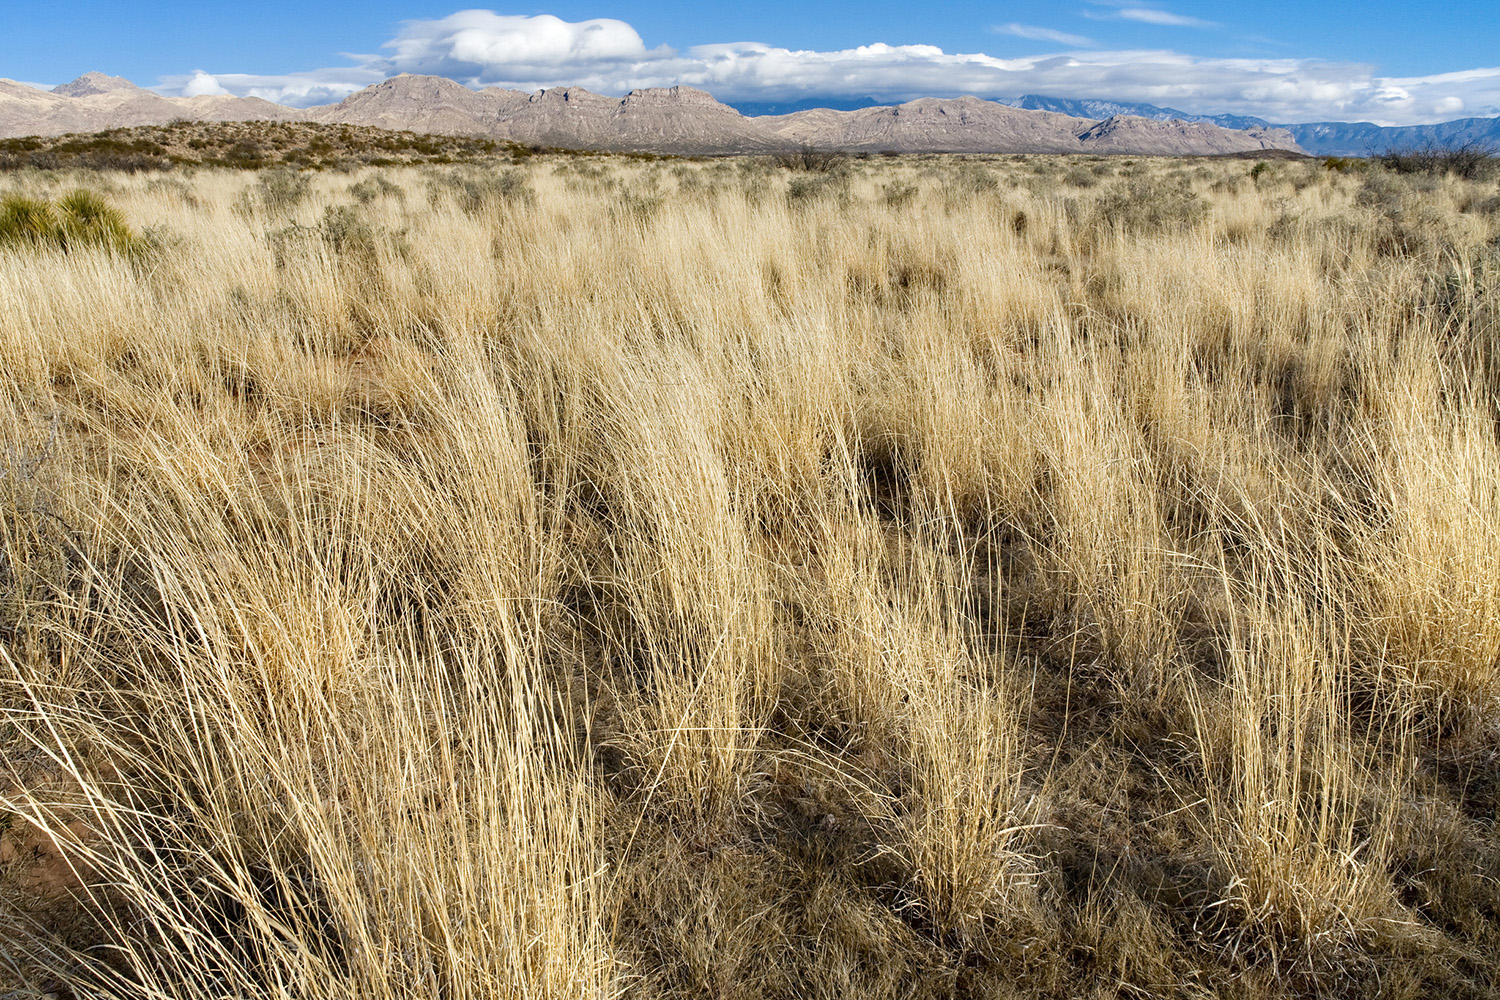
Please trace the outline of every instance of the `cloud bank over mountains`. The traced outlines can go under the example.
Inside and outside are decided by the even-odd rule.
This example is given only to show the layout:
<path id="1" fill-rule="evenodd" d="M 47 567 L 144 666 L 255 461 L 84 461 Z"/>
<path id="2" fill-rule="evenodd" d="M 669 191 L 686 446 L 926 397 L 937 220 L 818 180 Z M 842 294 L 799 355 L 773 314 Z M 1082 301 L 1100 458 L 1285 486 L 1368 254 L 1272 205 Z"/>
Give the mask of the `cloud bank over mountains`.
<path id="1" fill-rule="evenodd" d="M 1010 97 L 1038 93 L 1173 105 L 1197 112 L 1255 115 L 1274 121 L 1368 120 L 1383 124 L 1406 124 L 1500 113 L 1500 66 L 1409 78 L 1382 77 L 1368 64 L 1300 59 L 1202 58 L 1174 51 L 1084 49 L 1090 40 L 1037 26 L 999 25 L 998 33 L 1064 47 L 1057 52 L 1003 59 L 980 53 L 948 53 L 935 46 L 874 43 L 835 51 L 797 50 L 750 42 L 698 45 L 680 51 L 664 45 L 651 47 L 628 22 L 605 18 L 568 22 L 551 15 L 506 15 L 487 10 L 463 10 L 442 18 L 407 21 L 376 55 L 345 54 L 349 65 L 278 75 L 203 71 L 162 78 L 158 89 L 170 95 L 235 94 L 301 107 L 333 101 L 400 72 L 441 75 L 473 87 L 498 86 L 526 91 L 572 84 L 614 96 L 638 88 L 684 84 L 705 89 L 724 101 L 790 101 L 810 97 L 872 97 L 885 104 L 925 96 Z M 1112 16 L 1187 26 L 1188 21 L 1154 6 L 1125 4 Z"/>

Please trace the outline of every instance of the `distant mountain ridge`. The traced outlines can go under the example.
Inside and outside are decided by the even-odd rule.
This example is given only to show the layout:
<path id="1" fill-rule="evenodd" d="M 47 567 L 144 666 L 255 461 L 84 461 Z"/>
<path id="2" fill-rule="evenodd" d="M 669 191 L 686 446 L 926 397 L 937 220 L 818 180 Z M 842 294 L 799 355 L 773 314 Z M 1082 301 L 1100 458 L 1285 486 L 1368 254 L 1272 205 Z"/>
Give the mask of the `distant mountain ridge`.
<path id="1" fill-rule="evenodd" d="M 1197 115 L 1176 109 L 1141 103 L 1125 103 L 1094 99 L 1069 99 L 1030 95 L 1025 95 L 1010 104 L 1017 107 L 1032 110 L 1042 110 L 1084 117 L 1103 118 L 1118 115 L 1142 117 L 1154 120 L 1176 120 L 1209 123 L 1232 129 L 1271 128 L 1295 128 L 1295 126 L 1277 125 L 1259 117 L 1228 115 Z"/>
<path id="2" fill-rule="evenodd" d="M 1472 144 L 1500 150 L 1500 117 L 1460 119 L 1442 123 L 1410 126 L 1381 126 L 1366 122 L 1276 123 L 1261 117 L 1229 114 L 1204 115 L 1141 102 L 1123 102 L 1099 99 L 1077 99 L 1028 94 L 1016 99 L 994 99 L 999 103 L 1026 110 L 1042 111 L 1098 121 L 1117 116 L 1213 124 L 1231 130 L 1283 129 L 1290 133 L 1304 152 L 1319 156 L 1371 156 L 1395 149 L 1447 148 Z M 866 106 L 875 103 L 866 97 L 863 103 L 837 98 L 814 98 L 801 99 L 794 105 L 772 105 L 738 102 L 734 105 L 745 114 L 783 113 L 759 109 L 781 107 L 793 110 Z"/>
<path id="3" fill-rule="evenodd" d="M 1500 150 L 1500 117 L 1494 118 L 1472 118 L 1428 125 L 1385 127 L 1367 123 L 1321 122 L 1282 127 L 1292 133 L 1310 154 L 1327 156 L 1368 156 L 1394 149 L 1448 148 L 1475 145 L 1494 150 Z"/>
<path id="4" fill-rule="evenodd" d="M 204 121 L 287 120 L 299 118 L 302 113 L 258 98 L 219 96 L 168 98 L 123 79 L 92 72 L 48 91 L 0 78 L 0 138 L 99 131 L 110 128 L 160 124 L 179 118 Z"/>
<path id="5" fill-rule="evenodd" d="M 1467 118 L 1437 124 L 1406 126 L 1380 126 L 1372 123 L 1324 122 L 1292 124 L 1277 124 L 1258 117 L 1230 115 L 1195 115 L 1175 109 L 1140 103 L 1124 103 L 1086 99 L 1082 100 L 1026 95 L 1011 103 L 1017 107 L 1087 117 L 1126 115 L 1158 120 L 1177 120 L 1212 123 L 1230 129 L 1268 128 L 1283 129 L 1291 133 L 1301 148 L 1310 154 L 1321 156 L 1369 156 L 1396 149 L 1439 147 L 1443 148 L 1473 144 L 1500 149 L 1500 118 Z"/>
<path id="6" fill-rule="evenodd" d="M 361 125 L 439 134 L 472 136 L 567 148 L 695 154 L 765 153 L 805 147 L 877 152 L 1110 153 L 1145 155 L 1215 155 L 1298 149 L 1290 133 L 1258 125 L 1244 130 L 1226 129 L 1214 123 L 1113 115 L 1100 119 L 1015 107 L 974 97 L 920 99 L 893 106 L 861 106 L 846 110 L 813 108 L 749 117 L 700 90 L 685 86 L 637 89 L 618 99 L 574 87 L 555 87 L 529 93 L 498 88 L 474 90 L 444 77 L 403 74 L 372 85 L 335 104 L 295 110 L 255 98 L 224 96 L 168 98 L 116 77 L 89 73 L 50 91 L 0 79 L 0 138 L 96 131 L 186 119 L 204 121 L 278 120 Z"/>

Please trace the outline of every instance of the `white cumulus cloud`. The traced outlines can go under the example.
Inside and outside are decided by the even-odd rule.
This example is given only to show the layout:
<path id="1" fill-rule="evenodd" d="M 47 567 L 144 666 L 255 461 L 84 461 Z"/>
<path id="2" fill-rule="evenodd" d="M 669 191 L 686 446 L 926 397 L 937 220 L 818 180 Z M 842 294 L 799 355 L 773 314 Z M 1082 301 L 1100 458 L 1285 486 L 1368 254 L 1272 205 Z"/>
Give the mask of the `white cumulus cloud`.
<path id="1" fill-rule="evenodd" d="M 504 15 L 485 10 L 465 10 L 442 18 L 406 21 L 378 55 L 349 55 L 352 65 L 279 75 L 205 71 L 162 79 L 160 89 L 170 94 L 229 92 L 300 106 L 332 102 L 399 72 L 445 75 L 469 86 L 500 86 L 526 91 L 569 84 L 612 95 L 638 88 L 682 84 L 704 88 L 725 101 L 785 101 L 813 97 L 871 97 L 892 103 L 923 96 L 1015 97 L 1029 93 L 1169 105 L 1193 112 L 1256 115 L 1273 121 L 1368 120 L 1390 125 L 1442 120 L 1461 108 L 1474 115 L 1500 114 L 1500 67 L 1400 79 L 1380 76 L 1372 65 L 1309 59 L 1228 59 L 1199 57 L 1169 50 L 1083 50 L 1082 37 L 1014 23 L 995 30 L 1065 46 L 1069 50 L 1004 60 L 984 53 L 950 53 L 932 45 L 893 45 L 877 42 L 841 50 L 798 50 L 751 42 L 703 44 L 679 51 L 664 45 L 651 48 L 627 22 L 607 18 L 568 22 L 550 15 Z M 1111 2 L 1111 14 L 1178 16 L 1140 3 Z"/>
<path id="2" fill-rule="evenodd" d="M 392 51 L 389 57 L 373 62 L 400 71 L 486 79 L 495 72 L 514 77 L 518 71 L 543 71 L 567 68 L 585 70 L 609 63 L 627 63 L 670 56 L 669 48 L 649 52 L 636 30 L 626 22 L 605 18 L 570 23 L 551 15 L 522 16 L 498 14 L 487 10 L 465 10 L 439 19 L 406 21 L 398 35 L 383 47 Z"/>
<path id="3" fill-rule="evenodd" d="M 192 76 L 180 89 L 181 95 L 186 97 L 226 95 L 230 92 L 220 85 L 215 77 L 200 70 L 196 70 Z"/>
<path id="4" fill-rule="evenodd" d="M 297 107 L 303 107 L 336 102 L 355 92 L 385 79 L 390 74 L 365 66 L 355 66 L 273 75 L 242 73 L 219 73 L 210 75 L 200 70 L 190 75 L 162 77 L 157 89 L 170 95 L 193 96 L 208 93 L 260 98 L 276 103 Z M 207 86 L 217 87 L 213 90 L 201 89 Z"/>

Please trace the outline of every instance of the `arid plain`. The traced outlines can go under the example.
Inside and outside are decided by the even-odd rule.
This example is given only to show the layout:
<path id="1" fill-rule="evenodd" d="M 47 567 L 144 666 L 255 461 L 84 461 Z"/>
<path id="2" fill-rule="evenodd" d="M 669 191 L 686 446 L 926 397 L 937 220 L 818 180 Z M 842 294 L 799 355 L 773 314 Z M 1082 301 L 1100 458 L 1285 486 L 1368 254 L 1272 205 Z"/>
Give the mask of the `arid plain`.
<path id="1" fill-rule="evenodd" d="M 0 175 L 0 489 L 0 807 L 4 954 L 17 991 L 109 997 L 1488 997 L 1500 975 L 1500 246 L 1500 188 L 1483 163 L 1457 177 L 1438 163 L 979 156 L 668 159 L 514 152 L 453 163 L 320 170 L 20 171 Z"/>

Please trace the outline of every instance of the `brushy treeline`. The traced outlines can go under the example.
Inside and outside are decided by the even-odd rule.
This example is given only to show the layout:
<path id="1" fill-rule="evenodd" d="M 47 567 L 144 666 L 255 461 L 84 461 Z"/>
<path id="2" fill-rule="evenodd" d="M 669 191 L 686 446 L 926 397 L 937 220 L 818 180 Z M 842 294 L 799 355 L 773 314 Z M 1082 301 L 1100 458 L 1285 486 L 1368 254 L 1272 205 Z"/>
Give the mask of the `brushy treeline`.
<path id="1" fill-rule="evenodd" d="M 145 251 L 18 240 L 0 249 L 0 710 L 4 955 L 18 983 L 85 997 L 1489 997 L 1500 972 L 1500 441 L 1500 195 L 1492 182 L 1289 163 L 931 157 L 840 161 L 806 172 L 757 161 L 649 162 L 543 155 L 514 166 L 160 177 L 10 175 L 2 192 L 43 202 L 90 183 L 140 232 Z"/>

